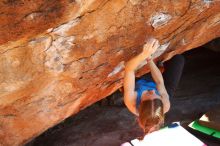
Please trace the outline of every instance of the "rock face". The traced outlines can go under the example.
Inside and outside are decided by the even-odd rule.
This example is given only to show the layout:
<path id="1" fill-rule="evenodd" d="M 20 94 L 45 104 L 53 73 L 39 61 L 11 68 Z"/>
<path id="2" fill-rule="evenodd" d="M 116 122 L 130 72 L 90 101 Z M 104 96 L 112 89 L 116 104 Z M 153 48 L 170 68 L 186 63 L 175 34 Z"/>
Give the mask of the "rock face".
<path id="1" fill-rule="evenodd" d="M 160 46 L 154 56 L 165 60 L 175 55 L 204 44 L 209 41 L 220 36 L 220 1 L 216 0 L 184 0 L 180 1 L 150 0 L 145 1 L 141 0 L 54 0 L 47 1 L 43 0 L 34 1 L 16 0 L 3 0 L 0 4 L 0 84 L 0 145 L 22 145 L 32 138 L 71 115 L 77 112 L 112 93 L 122 85 L 123 77 L 123 68 L 125 62 L 140 52 L 145 40 L 151 36 L 160 40 Z M 140 74 L 146 71 L 142 70 Z"/>

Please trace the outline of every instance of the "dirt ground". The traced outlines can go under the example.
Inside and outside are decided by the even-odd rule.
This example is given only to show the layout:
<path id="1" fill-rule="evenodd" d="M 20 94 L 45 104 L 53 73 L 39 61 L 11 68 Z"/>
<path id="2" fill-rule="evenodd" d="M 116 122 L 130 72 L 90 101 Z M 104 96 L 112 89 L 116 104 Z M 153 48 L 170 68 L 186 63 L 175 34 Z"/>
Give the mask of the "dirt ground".
<path id="1" fill-rule="evenodd" d="M 109 97 L 91 106 L 74 116 L 67 119 L 63 122 L 48 130 L 27 144 L 25 146 L 118 146 L 124 142 L 133 139 L 142 135 L 142 131 L 138 126 L 135 118 L 125 107 L 122 102 L 122 95 L 118 91 Z M 220 107 L 220 54 L 203 48 L 195 49 L 184 54 L 186 63 L 182 77 L 174 98 L 171 101 L 171 109 L 166 116 L 166 124 L 170 123 L 174 121 L 181 121 L 181 123 L 187 123 L 199 117 L 204 113 L 214 107 Z M 211 140 L 202 137 L 198 137 L 209 146 L 220 146 L 220 144 Z"/>

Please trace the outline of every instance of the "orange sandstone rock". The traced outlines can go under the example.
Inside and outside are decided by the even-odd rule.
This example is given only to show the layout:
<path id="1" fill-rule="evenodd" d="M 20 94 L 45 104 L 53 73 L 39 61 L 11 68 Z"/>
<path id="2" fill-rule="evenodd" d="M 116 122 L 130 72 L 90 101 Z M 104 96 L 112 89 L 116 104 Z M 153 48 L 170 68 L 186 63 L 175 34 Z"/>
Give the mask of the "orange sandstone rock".
<path id="1" fill-rule="evenodd" d="M 0 4 L 0 103 L 0 145 L 21 145 L 56 124 L 73 114 L 75 114 L 86 107 L 107 96 L 116 90 L 122 85 L 123 79 L 123 70 L 125 62 L 140 52 L 143 45 L 148 37 L 152 36 L 160 41 L 161 46 L 153 56 L 165 60 L 170 58 L 174 55 L 191 49 L 204 44 L 209 41 L 220 36 L 220 1 L 214 0 L 188 0 L 178 1 L 150 0 L 146 1 L 142 0 L 52 0 L 48 1 L 44 0 L 33 1 L 19 0 L 3 0 Z M 146 72 L 148 70 L 143 69 L 139 74 Z"/>

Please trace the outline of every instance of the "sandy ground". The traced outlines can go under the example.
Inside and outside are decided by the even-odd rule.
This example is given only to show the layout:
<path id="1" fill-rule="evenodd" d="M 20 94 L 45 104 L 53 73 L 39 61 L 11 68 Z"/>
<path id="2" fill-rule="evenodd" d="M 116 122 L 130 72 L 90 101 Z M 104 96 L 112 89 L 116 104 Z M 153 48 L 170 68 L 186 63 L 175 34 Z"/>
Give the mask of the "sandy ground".
<path id="1" fill-rule="evenodd" d="M 106 99 L 91 106 L 74 116 L 67 119 L 63 122 L 48 130 L 44 133 L 27 144 L 26 146 L 117 146 L 126 141 L 133 139 L 142 135 L 142 131 L 138 126 L 135 117 L 130 113 L 128 111 L 122 103 L 122 96 L 118 91 Z M 220 53 L 213 52 L 202 48 L 198 48 L 184 54 L 186 62 L 182 78 L 175 95 L 175 98 L 171 100 L 172 108 L 166 116 L 166 123 L 170 123 L 174 121 L 181 121 L 181 123 L 187 123 L 197 118 L 210 109 L 214 107 L 220 107 Z M 220 146 L 220 143 L 217 143 L 205 138 L 198 137 L 209 146 Z"/>

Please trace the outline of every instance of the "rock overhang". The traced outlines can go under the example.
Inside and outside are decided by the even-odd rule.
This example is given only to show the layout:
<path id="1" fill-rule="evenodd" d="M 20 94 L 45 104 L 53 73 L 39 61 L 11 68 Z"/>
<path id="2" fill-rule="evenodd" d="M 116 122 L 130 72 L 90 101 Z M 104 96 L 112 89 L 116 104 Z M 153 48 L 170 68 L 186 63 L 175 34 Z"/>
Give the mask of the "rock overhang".
<path id="1" fill-rule="evenodd" d="M 215 0 L 211 1 L 188 1 L 190 0 L 168 2 L 160 0 L 156 1 L 130 0 L 102 0 L 52 1 L 41 0 L 37 2 L 31 1 L 26 2 L 20 1 L 5 1 L 0 3 L 0 16 L 2 21 L 0 24 L 0 51 L 1 55 L 0 59 L 1 69 L 0 77 L 1 81 L 0 88 L 0 121 L 1 125 L 0 132 L 0 144 L 5 145 L 20 145 L 57 123 L 88 106 L 112 93 L 122 85 L 123 79 L 123 70 L 125 62 L 140 52 L 143 45 L 148 37 L 154 37 L 160 41 L 161 46 L 153 56 L 166 60 L 170 58 L 174 55 L 191 49 L 204 44 L 209 41 L 220 36 L 220 2 Z M 139 73 L 139 75 L 147 71 L 144 67 Z"/>

